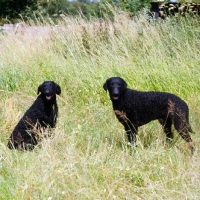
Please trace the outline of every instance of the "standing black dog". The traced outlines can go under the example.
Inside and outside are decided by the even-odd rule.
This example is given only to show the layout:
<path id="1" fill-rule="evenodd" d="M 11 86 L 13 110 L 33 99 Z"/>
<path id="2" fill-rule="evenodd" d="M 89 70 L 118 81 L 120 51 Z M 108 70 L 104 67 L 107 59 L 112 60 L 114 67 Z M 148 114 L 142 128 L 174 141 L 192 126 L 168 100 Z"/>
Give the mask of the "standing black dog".
<path id="1" fill-rule="evenodd" d="M 132 90 L 127 88 L 127 84 L 122 78 L 118 77 L 112 77 L 107 79 L 103 86 L 104 90 L 109 92 L 110 98 L 112 102 L 114 112 L 119 121 L 123 124 L 128 137 L 129 142 L 133 145 L 136 141 L 136 135 L 139 127 L 153 120 L 158 120 L 163 127 L 165 133 L 168 140 L 173 139 L 173 134 L 171 130 L 172 123 L 176 129 L 181 136 L 188 144 L 191 150 L 193 150 L 193 146 L 191 136 L 190 138 L 189 132 L 192 132 L 189 122 L 189 110 L 187 105 L 184 101 L 174 94 L 162 92 L 143 92 Z"/>
<path id="2" fill-rule="evenodd" d="M 58 96 L 61 92 L 61 89 L 59 85 L 52 81 L 44 81 L 38 88 L 38 94 L 41 93 L 37 98 L 30 108 L 28 109 L 24 115 L 20 120 L 16 126 L 10 137 L 8 144 L 8 148 L 12 149 L 14 148 L 24 150 L 32 150 L 37 143 L 38 143 L 36 137 L 37 128 L 45 128 L 49 127 L 54 128 L 56 123 L 58 112 L 58 108 L 56 100 L 56 93 Z"/>

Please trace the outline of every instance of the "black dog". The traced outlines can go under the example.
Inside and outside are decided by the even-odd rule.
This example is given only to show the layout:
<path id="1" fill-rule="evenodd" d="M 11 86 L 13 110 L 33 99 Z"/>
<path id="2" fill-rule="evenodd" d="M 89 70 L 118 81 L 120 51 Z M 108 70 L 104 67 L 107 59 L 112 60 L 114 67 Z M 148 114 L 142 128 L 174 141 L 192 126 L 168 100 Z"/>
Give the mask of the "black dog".
<path id="1" fill-rule="evenodd" d="M 14 148 L 24 150 L 32 150 L 37 143 L 37 134 L 35 134 L 39 131 L 41 132 L 42 128 L 47 128 L 48 126 L 52 128 L 54 128 L 56 123 L 58 112 L 58 108 L 56 100 L 56 94 L 60 94 L 61 93 L 61 89 L 59 85 L 52 81 L 45 81 L 45 82 L 41 84 L 38 88 L 38 94 L 41 93 L 37 98 L 30 108 L 28 109 L 24 115 L 20 120 L 16 126 L 10 137 L 8 144 L 8 148 L 12 149 Z M 40 130 L 37 129 L 41 128 Z"/>
<path id="2" fill-rule="evenodd" d="M 184 140 L 188 143 L 192 151 L 193 149 L 192 139 L 189 134 L 192 130 L 189 123 L 189 110 L 187 105 L 184 101 L 174 94 L 162 92 L 143 92 L 132 90 L 127 88 L 127 84 L 122 78 L 118 77 L 111 77 L 104 83 L 103 87 L 105 91 L 109 91 L 110 98 L 112 102 L 113 109 L 119 121 L 123 124 L 128 137 L 129 142 L 133 145 L 136 141 L 136 135 L 139 127 L 153 120 L 158 120 L 163 127 L 165 133 L 168 141 L 169 141 L 173 138 L 173 134 L 171 130 L 172 123 L 175 128 Z"/>

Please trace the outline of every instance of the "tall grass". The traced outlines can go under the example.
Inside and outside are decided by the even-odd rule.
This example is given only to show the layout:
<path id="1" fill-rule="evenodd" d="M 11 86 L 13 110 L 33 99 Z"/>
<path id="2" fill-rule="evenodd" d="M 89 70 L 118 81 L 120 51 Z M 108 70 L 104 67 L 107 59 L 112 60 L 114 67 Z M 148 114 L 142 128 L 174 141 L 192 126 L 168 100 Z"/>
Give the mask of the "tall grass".
<path id="1" fill-rule="evenodd" d="M 199 199 L 200 195 L 199 134 L 200 114 L 200 66 L 199 48 L 200 44 L 200 31 L 198 19 L 180 19 L 176 21 L 169 19 L 156 23 L 144 14 L 139 15 L 133 19 L 128 18 L 125 14 L 115 15 L 114 21 L 93 22 L 78 18 L 74 19 L 64 16 L 57 29 L 52 23 L 41 23 L 35 24 L 46 30 L 48 28 L 48 33 L 44 34 L 40 31 L 32 33 L 26 31 L 13 35 L 0 35 L 0 96 L 0 128 L 1 132 L 0 143 L 0 199 L 64 199 L 176 199 Z M 190 123 L 197 134 L 192 135 L 195 145 L 195 151 L 192 157 L 184 141 L 179 137 L 177 133 L 173 144 L 169 147 L 163 146 L 164 136 L 161 128 L 157 122 L 152 122 L 140 128 L 138 136 L 138 146 L 135 152 L 131 152 L 127 145 L 127 139 L 123 128 L 115 118 L 108 95 L 103 90 L 102 86 L 105 80 L 112 76 L 121 76 L 126 80 L 130 88 L 144 91 L 155 90 L 171 92 L 181 97 L 188 103 L 190 110 Z M 45 139 L 31 152 L 10 151 L 6 146 L 8 138 L 20 118 L 33 102 L 37 95 L 37 87 L 45 80 L 53 80 L 61 86 L 62 92 L 58 98 L 59 114 L 57 126 L 52 137 Z"/>

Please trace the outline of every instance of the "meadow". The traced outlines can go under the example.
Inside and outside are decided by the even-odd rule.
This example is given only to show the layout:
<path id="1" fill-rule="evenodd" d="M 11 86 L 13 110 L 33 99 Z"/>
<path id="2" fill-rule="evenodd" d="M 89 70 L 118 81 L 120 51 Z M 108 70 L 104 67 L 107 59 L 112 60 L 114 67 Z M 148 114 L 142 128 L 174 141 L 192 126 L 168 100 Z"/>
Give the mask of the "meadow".
<path id="1" fill-rule="evenodd" d="M 36 21 L 33 25 L 52 29 L 50 34 L 31 34 L 21 33 L 0 35 L 0 161 L 0 200 L 31 200 L 35 199 L 48 200 L 63 200 L 67 199 L 78 200 L 92 199 L 97 200 L 104 199 L 115 200 L 124 199 L 128 200 L 137 199 L 159 200 L 184 199 L 192 200 L 200 198 L 200 104 L 200 34 L 199 19 L 195 18 L 170 19 L 162 20 L 156 22 L 144 13 L 142 13 L 131 19 L 124 13 L 114 15 L 114 21 L 89 21 L 82 18 L 71 18 L 64 15 L 59 27 L 69 27 L 65 29 L 54 29 L 54 22 Z M 110 76 L 120 76 L 126 80 L 129 88 L 144 91 L 164 91 L 173 93 L 179 96 L 187 102 L 190 110 L 190 123 L 196 134 L 191 134 L 195 145 L 195 153 L 191 155 L 186 144 L 178 135 L 176 131 L 173 143 L 169 146 L 164 145 L 165 136 L 159 123 L 155 121 L 139 128 L 136 152 L 131 151 L 127 144 L 127 138 L 123 128 L 114 115 L 109 95 L 103 90 L 103 84 Z M 37 97 L 37 88 L 44 80 L 53 80 L 61 86 L 62 92 L 57 98 L 59 109 L 59 116 L 56 127 L 52 136 L 44 139 L 32 152 L 23 152 L 16 150 L 9 150 L 6 145 L 9 137 L 16 124 Z"/>

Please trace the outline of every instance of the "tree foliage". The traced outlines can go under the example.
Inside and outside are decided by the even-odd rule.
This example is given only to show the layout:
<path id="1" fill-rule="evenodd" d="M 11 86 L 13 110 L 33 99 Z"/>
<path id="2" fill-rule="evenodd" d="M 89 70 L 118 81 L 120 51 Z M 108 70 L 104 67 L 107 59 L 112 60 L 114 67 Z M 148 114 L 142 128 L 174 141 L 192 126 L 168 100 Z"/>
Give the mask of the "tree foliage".
<path id="1" fill-rule="evenodd" d="M 130 12 L 131 15 L 135 15 L 137 12 L 143 8 L 146 8 L 144 7 L 149 8 L 150 6 L 150 2 L 153 0 L 118 0 L 120 8 L 124 9 L 129 12 Z"/>
<path id="2" fill-rule="evenodd" d="M 0 17 L 9 19 L 11 21 L 21 16 L 26 19 L 27 18 L 32 18 L 36 16 L 50 17 L 55 19 L 61 15 L 59 14 L 65 14 L 74 16 L 82 14 L 85 17 L 89 18 L 93 16 L 100 18 L 103 17 L 103 13 L 107 12 L 108 16 L 110 13 L 108 7 L 104 6 L 106 2 L 111 4 L 110 5 L 118 7 L 119 10 L 125 10 L 129 12 L 133 15 L 139 10 L 144 7 L 148 6 L 151 0 L 103 0 L 99 1 L 83 0 L 72 1 L 62 0 L 9 0 L 0 0 Z"/>
<path id="3" fill-rule="evenodd" d="M 12 18 L 19 17 L 17 16 L 21 13 L 20 12 L 26 9 L 26 7 L 34 7 L 37 3 L 37 1 L 33 0 L 22 0 L 24 1 L 20 0 L 0 0 L 0 16 L 3 17 L 8 17 Z"/>

